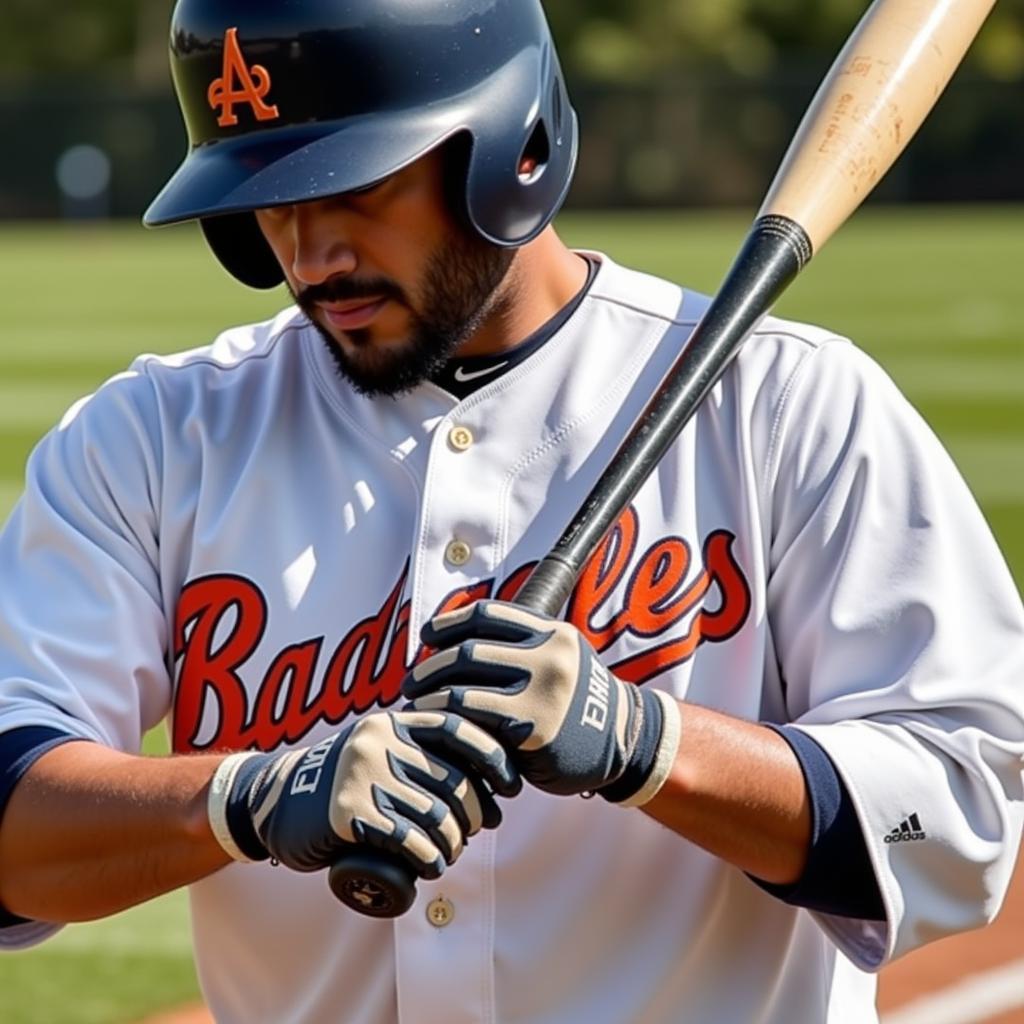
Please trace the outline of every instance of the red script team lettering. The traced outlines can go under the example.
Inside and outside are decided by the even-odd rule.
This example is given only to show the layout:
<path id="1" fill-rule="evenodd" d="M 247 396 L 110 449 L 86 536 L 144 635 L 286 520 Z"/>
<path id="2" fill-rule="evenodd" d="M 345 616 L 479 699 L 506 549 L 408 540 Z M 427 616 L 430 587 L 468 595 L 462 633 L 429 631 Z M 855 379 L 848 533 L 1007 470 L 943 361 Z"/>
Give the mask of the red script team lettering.
<path id="1" fill-rule="evenodd" d="M 183 587 L 176 614 L 175 649 L 178 677 L 173 716 L 173 748 L 180 753 L 209 749 L 272 750 L 284 743 L 297 743 L 318 722 L 338 725 L 348 716 L 396 703 L 407 670 L 409 603 L 402 600 L 408 577 L 408 563 L 378 612 L 353 626 L 324 662 L 325 637 L 304 640 L 279 651 L 252 694 L 244 672 L 266 633 L 268 604 L 257 584 L 241 576 L 226 574 L 200 577 Z M 627 634 L 650 641 L 644 649 L 608 666 L 620 679 L 639 685 L 690 659 L 701 643 L 726 641 L 740 629 L 751 610 L 750 588 L 733 552 L 734 534 L 717 530 L 704 540 L 702 565 L 695 566 L 689 544 L 677 537 L 661 539 L 636 558 L 639 517 L 630 507 L 583 571 L 568 605 L 567 617 L 601 654 Z M 512 599 L 533 566 L 526 564 L 498 585 L 492 579 L 452 593 L 438 610 L 452 610 L 483 598 Z M 214 736 L 200 743 L 201 725 L 213 701 L 218 715 Z M 612 606 L 612 596 L 626 580 L 622 598 Z M 714 589 L 719 595 L 714 607 L 707 607 Z"/>

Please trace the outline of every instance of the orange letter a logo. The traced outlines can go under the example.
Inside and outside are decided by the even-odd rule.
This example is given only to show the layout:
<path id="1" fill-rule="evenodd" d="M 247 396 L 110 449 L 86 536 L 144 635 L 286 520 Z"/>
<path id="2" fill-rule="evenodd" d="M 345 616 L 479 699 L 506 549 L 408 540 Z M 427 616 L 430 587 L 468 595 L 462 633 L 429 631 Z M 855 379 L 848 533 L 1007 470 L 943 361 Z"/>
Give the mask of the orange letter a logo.
<path id="1" fill-rule="evenodd" d="M 212 109 L 223 108 L 217 122 L 222 127 L 236 126 L 239 122 L 234 112 L 235 103 L 248 103 L 259 121 L 275 120 L 280 116 L 277 106 L 269 106 L 262 101 L 270 90 L 271 82 L 269 72 L 261 65 L 248 66 L 241 51 L 236 28 L 227 29 L 224 42 L 223 75 L 212 83 L 208 92 L 208 101 Z"/>

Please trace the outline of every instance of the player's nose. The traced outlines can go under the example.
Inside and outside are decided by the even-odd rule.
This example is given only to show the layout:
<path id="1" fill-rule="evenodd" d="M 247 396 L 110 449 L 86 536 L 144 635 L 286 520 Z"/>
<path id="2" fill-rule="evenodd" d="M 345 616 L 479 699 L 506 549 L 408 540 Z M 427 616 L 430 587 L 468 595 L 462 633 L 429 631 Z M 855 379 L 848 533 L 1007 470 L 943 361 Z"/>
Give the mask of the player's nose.
<path id="1" fill-rule="evenodd" d="M 342 217 L 332 216 L 332 212 L 322 202 L 296 204 L 293 210 L 292 230 L 293 234 L 292 271 L 295 280 L 306 286 L 320 284 L 337 275 L 348 275 L 354 272 L 357 266 L 357 258 L 351 239 L 347 237 Z"/>

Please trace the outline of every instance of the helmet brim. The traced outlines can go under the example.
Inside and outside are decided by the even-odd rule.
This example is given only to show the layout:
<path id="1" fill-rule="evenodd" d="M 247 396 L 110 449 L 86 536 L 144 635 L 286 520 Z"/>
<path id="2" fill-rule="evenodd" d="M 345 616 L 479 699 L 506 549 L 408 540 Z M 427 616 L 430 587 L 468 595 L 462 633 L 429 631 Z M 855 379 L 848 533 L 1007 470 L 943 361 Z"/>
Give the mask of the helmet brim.
<path id="1" fill-rule="evenodd" d="M 324 198 L 368 187 L 414 162 L 465 127 L 465 118 L 449 106 L 426 118 L 422 110 L 346 119 L 341 127 L 330 122 L 288 126 L 225 139 L 193 149 L 148 209 L 142 219 L 147 228 Z"/>

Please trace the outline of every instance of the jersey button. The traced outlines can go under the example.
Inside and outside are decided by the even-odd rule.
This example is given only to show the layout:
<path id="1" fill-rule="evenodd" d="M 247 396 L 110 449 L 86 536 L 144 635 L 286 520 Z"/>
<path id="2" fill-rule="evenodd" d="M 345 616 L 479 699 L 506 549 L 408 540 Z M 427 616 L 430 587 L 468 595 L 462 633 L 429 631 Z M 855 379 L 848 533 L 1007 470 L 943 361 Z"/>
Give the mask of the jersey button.
<path id="1" fill-rule="evenodd" d="M 458 426 L 453 428 L 449 434 L 448 439 L 450 445 L 453 450 L 461 453 L 469 450 L 474 443 L 475 439 L 473 433 L 469 428 L 462 426 Z"/>
<path id="2" fill-rule="evenodd" d="M 445 551 L 445 558 L 449 564 L 457 567 L 461 567 L 467 564 L 471 557 L 472 553 L 471 549 L 467 543 L 457 540 L 449 543 Z"/>
<path id="3" fill-rule="evenodd" d="M 441 896 L 430 901 L 426 910 L 427 921 L 436 928 L 446 928 L 454 919 L 455 909 L 451 901 Z"/>

